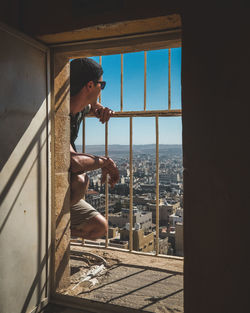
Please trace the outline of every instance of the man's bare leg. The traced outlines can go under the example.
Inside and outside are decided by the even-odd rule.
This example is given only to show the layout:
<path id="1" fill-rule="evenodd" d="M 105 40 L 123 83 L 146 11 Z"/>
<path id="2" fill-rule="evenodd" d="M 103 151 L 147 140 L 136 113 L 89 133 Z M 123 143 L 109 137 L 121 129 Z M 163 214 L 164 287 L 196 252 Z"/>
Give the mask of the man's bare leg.
<path id="1" fill-rule="evenodd" d="M 82 229 L 71 228 L 71 236 L 81 237 L 85 239 L 95 240 L 96 239 L 101 238 L 107 233 L 108 225 L 106 219 L 100 214 L 99 214 L 89 219 L 83 226 Z M 82 199 L 88 189 L 89 181 L 88 175 L 85 173 L 80 175 L 72 174 L 71 179 L 71 206 L 75 204 Z"/>
<path id="2" fill-rule="evenodd" d="M 82 228 L 83 229 L 71 229 L 71 235 L 77 237 L 81 237 L 85 239 L 93 240 L 101 238 L 106 234 L 108 227 L 108 225 L 106 219 L 100 214 L 98 214 L 90 219 Z"/>
<path id="3" fill-rule="evenodd" d="M 78 174 L 71 174 L 71 206 L 75 204 L 83 198 L 83 197 L 86 193 L 88 189 L 89 183 L 89 179 L 87 174 L 85 173 L 77 175 Z"/>

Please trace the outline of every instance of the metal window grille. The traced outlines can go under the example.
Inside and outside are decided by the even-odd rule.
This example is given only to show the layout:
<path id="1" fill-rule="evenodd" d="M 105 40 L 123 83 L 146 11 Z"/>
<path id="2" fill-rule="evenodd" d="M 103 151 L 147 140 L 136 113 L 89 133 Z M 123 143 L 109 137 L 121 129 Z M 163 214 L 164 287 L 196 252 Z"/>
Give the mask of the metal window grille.
<path id="1" fill-rule="evenodd" d="M 123 65 L 124 67 L 123 58 L 123 54 L 121 54 L 121 86 L 120 111 L 115 113 L 111 118 L 122 117 L 129 117 L 130 121 L 130 144 L 129 142 L 130 150 L 129 158 L 130 168 L 130 175 L 129 198 L 130 198 L 129 205 L 129 220 L 130 224 L 129 235 L 129 252 L 135 252 L 133 249 L 133 117 L 155 117 L 155 125 L 156 147 L 156 195 L 156 232 L 155 251 L 155 255 L 159 257 L 159 116 L 172 117 L 181 116 L 181 109 L 171 109 L 171 49 L 168 49 L 168 108 L 165 110 L 146 110 L 147 80 L 147 51 L 144 51 L 144 109 L 140 111 L 123 111 Z M 108 181 L 106 178 L 105 189 L 105 217 L 108 222 L 109 209 L 108 197 L 109 193 Z M 108 122 L 105 123 L 105 155 L 108 156 Z M 83 123 L 83 132 L 82 151 L 85 152 L 85 123 Z M 109 248 L 108 230 L 106 234 L 105 247 Z M 99 60 L 100 65 L 102 62 L 102 58 L 100 55 Z M 137 254 L 145 254 L 136 251 Z M 101 104 L 101 95 L 99 101 Z M 160 255 L 162 256 L 169 257 L 166 255 Z M 89 113 L 88 117 L 92 116 Z"/>

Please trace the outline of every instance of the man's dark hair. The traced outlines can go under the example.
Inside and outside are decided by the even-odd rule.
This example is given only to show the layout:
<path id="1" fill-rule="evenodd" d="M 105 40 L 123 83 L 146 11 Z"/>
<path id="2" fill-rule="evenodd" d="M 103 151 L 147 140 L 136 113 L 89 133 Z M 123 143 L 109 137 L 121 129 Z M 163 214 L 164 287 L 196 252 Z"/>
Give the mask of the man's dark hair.
<path id="1" fill-rule="evenodd" d="M 92 59 L 88 58 L 78 58 L 80 59 L 75 59 L 70 62 L 70 95 L 73 96 L 77 94 L 82 88 L 85 85 L 90 81 L 94 81 L 94 82 L 98 81 L 103 74 L 103 70 L 100 64 L 99 64 Z"/>

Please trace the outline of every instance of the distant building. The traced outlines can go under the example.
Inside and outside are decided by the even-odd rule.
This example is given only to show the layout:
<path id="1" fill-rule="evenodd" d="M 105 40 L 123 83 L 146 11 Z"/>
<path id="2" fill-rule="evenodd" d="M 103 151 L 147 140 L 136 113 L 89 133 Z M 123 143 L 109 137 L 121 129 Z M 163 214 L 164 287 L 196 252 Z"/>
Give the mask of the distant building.
<path id="1" fill-rule="evenodd" d="M 160 239 L 164 239 L 168 237 L 167 227 L 160 227 L 159 230 L 159 237 Z"/>
<path id="2" fill-rule="evenodd" d="M 183 239 L 183 223 L 176 223 L 175 228 L 175 254 L 178 256 L 184 256 Z"/>
<path id="3" fill-rule="evenodd" d="M 140 224 L 140 227 L 145 231 L 151 231 L 152 227 L 152 212 L 142 211 L 141 211 L 134 207 L 133 212 L 133 227 L 136 223 Z M 122 209 L 122 211 L 118 213 L 109 215 L 109 223 L 114 226 L 121 228 L 124 228 L 127 222 L 128 224 L 129 220 L 129 209 Z"/>
<path id="4" fill-rule="evenodd" d="M 110 227 L 108 230 L 108 237 L 112 239 L 113 238 L 117 237 L 118 233 L 118 229 L 119 230 L 117 227 L 113 228 L 115 227 Z"/>
<path id="5" fill-rule="evenodd" d="M 141 229 L 137 230 L 133 229 L 133 250 L 138 251 L 146 252 L 150 252 L 154 251 L 154 233 L 150 232 L 151 233 L 144 233 L 143 229 Z M 125 229 L 121 229 L 123 230 L 120 230 L 120 239 L 123 241 L 129 241 L 129 230 Z"/>
<path id="6" fill-rule="evenodd" d="M 163 239 L 159 239 L 159 254 L 163 254 L 167 255 L 169 250 L 169 248 L 168 237 L 167 237 Z"/>
<path id="7" fill-rule="evenodd" d="M 128 249 L 128 241 L 123 241 L 119 239 L 112 239 L 110 240 L 109 241 L 109 247 L 113 247 L 123 249 Z"/>
<path id="8" fill-rule="evenodd" d="M 177 182 L 180 183 L 181 181 L 180 175 L 181 174 L 177 173 Z"/>
<path id="9" fill-rule="evenodd" d="M 136 206 L 137 204 L 139 205 L 143 205 L 147 204 L 148 199 L 146 198 L 144 197 L 146 196 L 140 195 L 136 195 L 135 197 L 134 195 L 133 202 Z"/>
<path id="10" fill-rule="evenodd" d="M 160 204 L 159 207 L 159 224 L 160 226 L 164 226 L 168 225 L 169 220 L 169 216 L 173 213 L 173 205 L 164 204 Z M 152 212 L 152 222 L 155 223 L 156 223 L 156 204 L 148 203 L 147 206 L 148 210 Z"/>
<path id="11" fill-rule="evenodd" d="M 119 168 L 120 177 L 125 176 L 126 178 L 127 174 L 127 171 L 128 170 Z"/>
<path id="12" fill-rule="evenodd" d="M 88 203 L 101 213 L 104 214 L 105 212 L 105 195 L 101 194 L 100 193 L 93 190 L 88 190 L 85 199 Z M 109 211 L 113 211 L 114 208 L 117 201 L 118 200 L 113 197 L 114 196 L 109 194 Z"/>
<path id="13" fill-rule="evenodd" d="M 179 208 L 180 209 L 177 209 L 175 213 L 174 213 L 169 216 L 169 221 L 171 225 L 175 227 L 176 223 L 182 223 L 183 221 L 183 209 Z"/>
<path id="14" fill-rule="evenodd" d="M 126 197 L 129 193 L 129 186 L 126 182 L 125 184 L 125 177 L 123 180 L 124 183 L 118 183 L 113 187 L 115 188 L 110 189 L 110 191 L 109 192 L 113 194 L 124 195 L 126 195 Z"/>
<path id="15" fill-rule="evenodd" d="M 168 254 L 173 255 L 175 254 L 175 231 L 170 231 L 168 234 L 168 241 L 169 245 Z"/>
<path id="16" fill-rule="evenodd" d="M 170 184 L 171 180 L 169 175 L 167 174 L 159 174 L 159 182 L 163 184 Z"/>
<path id="17" fill-rule="evenodd" d="M 156 185 L 154 184 L 141 184 L 140 187 L 142 191 L 143 192 L 148 193 L 146 192 L 155 193 L 156 187 Z"/>

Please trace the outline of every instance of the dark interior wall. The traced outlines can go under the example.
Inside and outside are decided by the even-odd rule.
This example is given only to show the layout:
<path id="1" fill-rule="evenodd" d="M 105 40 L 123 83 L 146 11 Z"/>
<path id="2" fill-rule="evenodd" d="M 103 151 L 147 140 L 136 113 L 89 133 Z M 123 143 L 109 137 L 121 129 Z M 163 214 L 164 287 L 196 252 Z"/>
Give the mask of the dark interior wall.
<path id="1" fill-rule="evenodd" d="M 250 26 L 248 9 L 240 10 L 235 6 L 225 11 L 213 11 L 208 8 L 203 7 L 199 15 L 185 10 L 183 17 L 183 58 L 182 79 L 183 121 L 184 177 L 184 188 L 185 228 L 184 232 L 185 254 L 184 288 L 185 292 L 185 313 L 198 313 L 245 312 L 249 310 L 249 253 L 250 242 L 249 229 L 250 193 L 249 189 L 250 161 L 249 144 L 250 131 L 249 112 L 249 96 L 250 50 L 248 40 Z"/>
<path id="2" fill-rule="evenodd" d="M 12 27 L 16 28 L 17 30 L 20 26 L 20 4 L 20 0 L 7 0 L 9 1 L 4 0 L 6 1 L 1 1 L 0 6 L 0 21 L 1 21 L 7 24 Z"/>
<path id="3" fill-rule="evenodd" d="M 154 6 L 151 1 L 137 0 L 108 0 L 110 1 L 98 0 L 93 1 L 85 0 L 53 0 L 55 1 L 46 0 L 37 2 L 32 0 L 22 0 L 22 30 L 31 35 L 38 35 L 68 31 L 95 25 L 103 24 L 149 17 L 160 16 L 177 12 L 180 10 L 180 1 L 154 0 Z"/>

